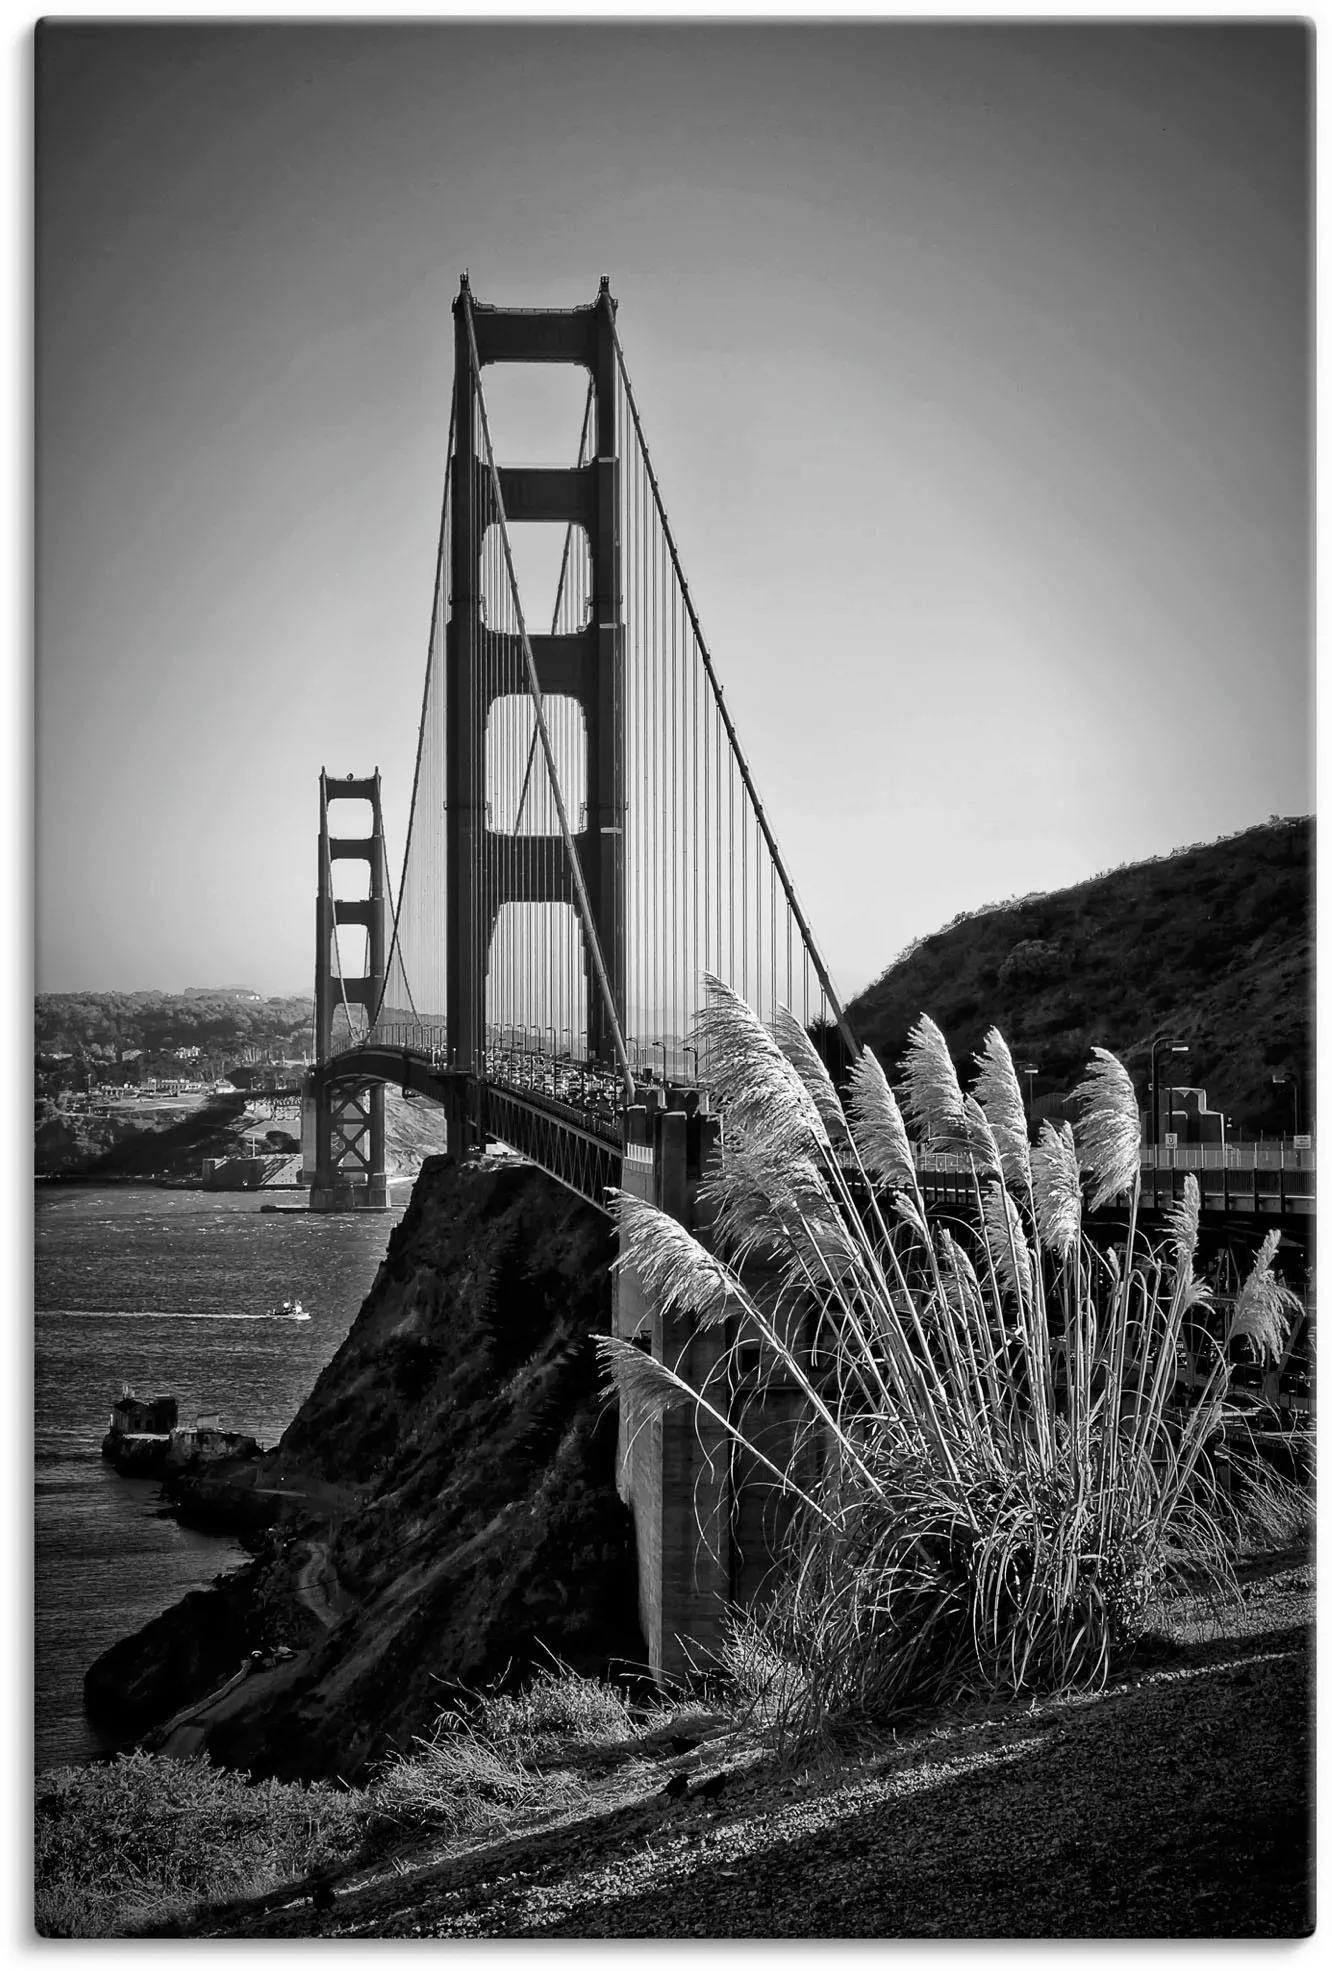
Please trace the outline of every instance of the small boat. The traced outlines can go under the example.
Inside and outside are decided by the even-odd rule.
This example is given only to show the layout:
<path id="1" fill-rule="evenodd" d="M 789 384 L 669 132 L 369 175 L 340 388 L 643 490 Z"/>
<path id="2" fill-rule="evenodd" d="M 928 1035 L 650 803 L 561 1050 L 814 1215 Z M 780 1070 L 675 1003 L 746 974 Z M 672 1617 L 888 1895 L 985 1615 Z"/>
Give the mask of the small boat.
<path id="1" fill-rule="evenodd" d="M 269 1318 L 286 1319 L 305 1321 L 312 1318 L 303 1308 L 300 1300 L 286 1299 L 279 1306 L 269 1310 Z"/>

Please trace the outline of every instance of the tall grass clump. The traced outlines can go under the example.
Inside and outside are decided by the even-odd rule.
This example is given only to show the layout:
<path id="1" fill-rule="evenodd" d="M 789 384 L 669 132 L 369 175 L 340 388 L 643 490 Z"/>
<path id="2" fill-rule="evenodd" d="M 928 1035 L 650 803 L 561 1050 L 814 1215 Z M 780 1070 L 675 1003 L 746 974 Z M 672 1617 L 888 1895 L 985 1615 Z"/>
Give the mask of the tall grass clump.
<path id="1" fill-rule="evenodd" d="M 466 1705 L 441 1712 L 430 1732 L 415 1739 L 409 1750 L 388 1760 L 372 1788 L 375 1831 L 429 1827 L 451 1836 L 480 1832 L 508 1824 L 516 1814 L 569 1802 L 586 1792 L 585 1781 L 563 1764 L 570 1750 L 622 1745 L 640 1733 L 625 1696 L 606 1682 L 581 1676 L 556 1661 L 516 1691 L 490 1690 L 474 1695 Z"/>
<path id="2" fill-rule="evenodd" d="M 1229 1522 L 1210 1456 L 1228 1383 L 1223 1349 L 1215 1348 L 1202 1396 L 1186 1406 L 1176 1390 L 1185 1320 L 1208 1296 L 1194 1270 L 1200 1197 L 1192 1178 L 1158 1248 L 1139 1231 L 1139 1116 L 1131 1080 L 1118 1060 L 1098 1047 L 1077 1093 L 1076 1125 L 1045 1123 L 1031 1145 L 1019 1084 L 1005 1041 L 991 1029 L 965 1091 L 938 1028 L 923 1016 L 910 1035 L 898 1096 L 871 1051 L 861 1055 L 841 1096 L 798 1021 L 782 1010 L 769 1031 L 731 990 L 712 978 L 697 1037 L 723 1124 L 723 1151 L 702 1192 L 708 1246 L 640 1199 L 617 1196 L 623 1255 L 676 1334 L 723 1324 L 731 1346 L 700 1386 L 626 1339 L 598 1343 L 632 1427 L 683 1403 L 738 1442 L 793 1509 L 776 1590 L 760 1617 L 764 1646 L 796 1681 L 795 1711 L 807 1724 L 849 1715 L 872 1718 L 970 1693 L 1069 1688 L 1103 1681 L 1115 1652 L 1133 1640 L 1167 1571 L 1227 1584 Z M 732 1354 L 759 1343 L 762 1381 L 798 1391 L 805 1420 L 782 1455 L 733 1403 Z M 950 1152 L 966 1200 L 945 1210 L 926 1204 L 917 1151 Z M 1114 1199 L 1127 1200 L 1127 1229 L 1108 1245 L 1092 1236 L 1085 1214 Z M 1274 1312 L 1269 1272 L 1262 1269 L 1252 1297 L 1255 1324 Z"/>
<path id="3" fill-rule="evenodd" d="M 180 1914 L 201 1903 L 256 1893 L 346 1858 L 358 1847 L 367 1816 L 363 1797 L 321 1781 L 308 1786 L 268 1781 L 251 1784 L 245 1775 L 214 1768 L 203 1760 L 175 1760 L 135 1752 L 103 1764 L 44 1772 L 39 1776 L 35 1841 L 35 1927 L 42 1936 L 109 1938 Z"/>

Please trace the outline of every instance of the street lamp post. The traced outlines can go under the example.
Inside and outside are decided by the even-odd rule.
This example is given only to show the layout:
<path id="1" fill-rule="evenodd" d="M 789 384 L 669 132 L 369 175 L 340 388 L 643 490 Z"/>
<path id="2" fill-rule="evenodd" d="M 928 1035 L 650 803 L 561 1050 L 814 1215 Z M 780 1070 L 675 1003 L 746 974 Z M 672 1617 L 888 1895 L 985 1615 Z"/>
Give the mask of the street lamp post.
<path id="1" fill-rule="evenodd" d="M 1033 1122 L 1034 1094 L 1034 1081 L 1039 1072 L 1039 1064 L 1029 1063 L 1023 1063 L 1019 1071 L 1027 1079 L 1027 1115 L 1029 1134 Z"/>
<path id="2" fill-rule="evenodd" d="M 1160 1128 L 1158 1054 L 1164 1051 L 1181 1055 L 1189 1051 L 1188 1045 L 1169 1035 L 1161 1035 L 1152 1041 L 1150 1060 L 1150 1072 L 1152 1103 L 1152 1115 L 1151 1136 L 1154 1146 L 1159 1147 L 1164 1131 Z"/>

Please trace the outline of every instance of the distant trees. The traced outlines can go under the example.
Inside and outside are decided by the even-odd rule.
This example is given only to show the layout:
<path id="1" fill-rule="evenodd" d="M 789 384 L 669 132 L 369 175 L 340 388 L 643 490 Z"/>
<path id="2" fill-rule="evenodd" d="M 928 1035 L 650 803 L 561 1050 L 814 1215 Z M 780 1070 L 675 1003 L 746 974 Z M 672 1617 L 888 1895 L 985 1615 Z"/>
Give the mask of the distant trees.
<path id="1" fill-rule="evenodd" d="M 1034 987 L 1058 978 L 1067 968 L 1067 959 L 1060 946 L 1047 940 L 1028 938 L 1015 943 L 998 969 L 998 984 L 1004 987 Z"/>
<path id="2" fill-rule="evenodd" d="M 64 1053 L 83 1063 L 113 1063 L 129 1050 L 138 1049 L 150 1070 L 164 1064 L 178 1046 L 199 1046 L 201 1061 L 234 1057 L 243 1045 L 270 1046 L 298 1038 L 310 1025 L 309 1001 L 285 998 L 243 1004 L 227 998 L 187 998 L 155 992 L 134 993 L 38 994 L 35 1003 L 35 1052 L 39 1057 Z"/>

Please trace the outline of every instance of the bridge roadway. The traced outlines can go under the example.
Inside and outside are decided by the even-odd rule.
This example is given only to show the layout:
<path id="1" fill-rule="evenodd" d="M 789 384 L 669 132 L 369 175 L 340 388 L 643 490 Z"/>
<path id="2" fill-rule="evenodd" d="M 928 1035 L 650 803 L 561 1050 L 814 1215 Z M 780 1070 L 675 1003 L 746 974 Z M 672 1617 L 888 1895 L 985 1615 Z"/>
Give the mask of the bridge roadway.
<path id="1" fill-rule="evenodd" d="M 306 1086 L 384 1083 L 448 1107 L 465 1101 L 477 1131 L 500 1140 L 599 1208 L 608 1188 L 622 1185 L 623 1144 L 623 1086 L 617 1074 L 594 1064 L 503 1049 L 488 1050 L 485 1077 L 468 1076 L 449 1066 L 439 1045 L 403 1044 L 389 1034 L 373 1033 L 366 1042 L 349 1047 L 312 1071 Z"/>
<path id="2" fill-rule="evenodd" d="M 448 1065 L 440 1027 L 383 1026 L 314 1070 L 308 1085 L 382 1082 L 444 1105 L 468 1099 L 476 1128 L 499 1139 L 600 1208 L 606 1188 L 622 1185 L 624 1087 L 617 1071 L 593 1062 L 501 1044 L 487 1049 L 485 1077 L 466 1077 Z M 1144 1152 L 1140 1220 L 1149 1234 L 1163 1227 L 1165 1209 L 1182 1195 L 1186 1168 L 1192 1168 L 1201 1189 L 1204 1222 L 1217 1229 L 1230 1224 L 1246 1230 L 1280 1224 L 1287 1239 L 1307 1243 L 1315 1205 L 1315 1152 L 1245 1144 L 1220 1151 L 1205 1149 Z M 973 1181 L 965 1157 L 917 1152 L 922 1189 L 934 1205 L 964 1207 L 971 1202 Z M 643 1103 L 695 1106 L 706 1102 L 706 1089 L 696 1082 L 644 1069 L 637 1083 Z"/>

